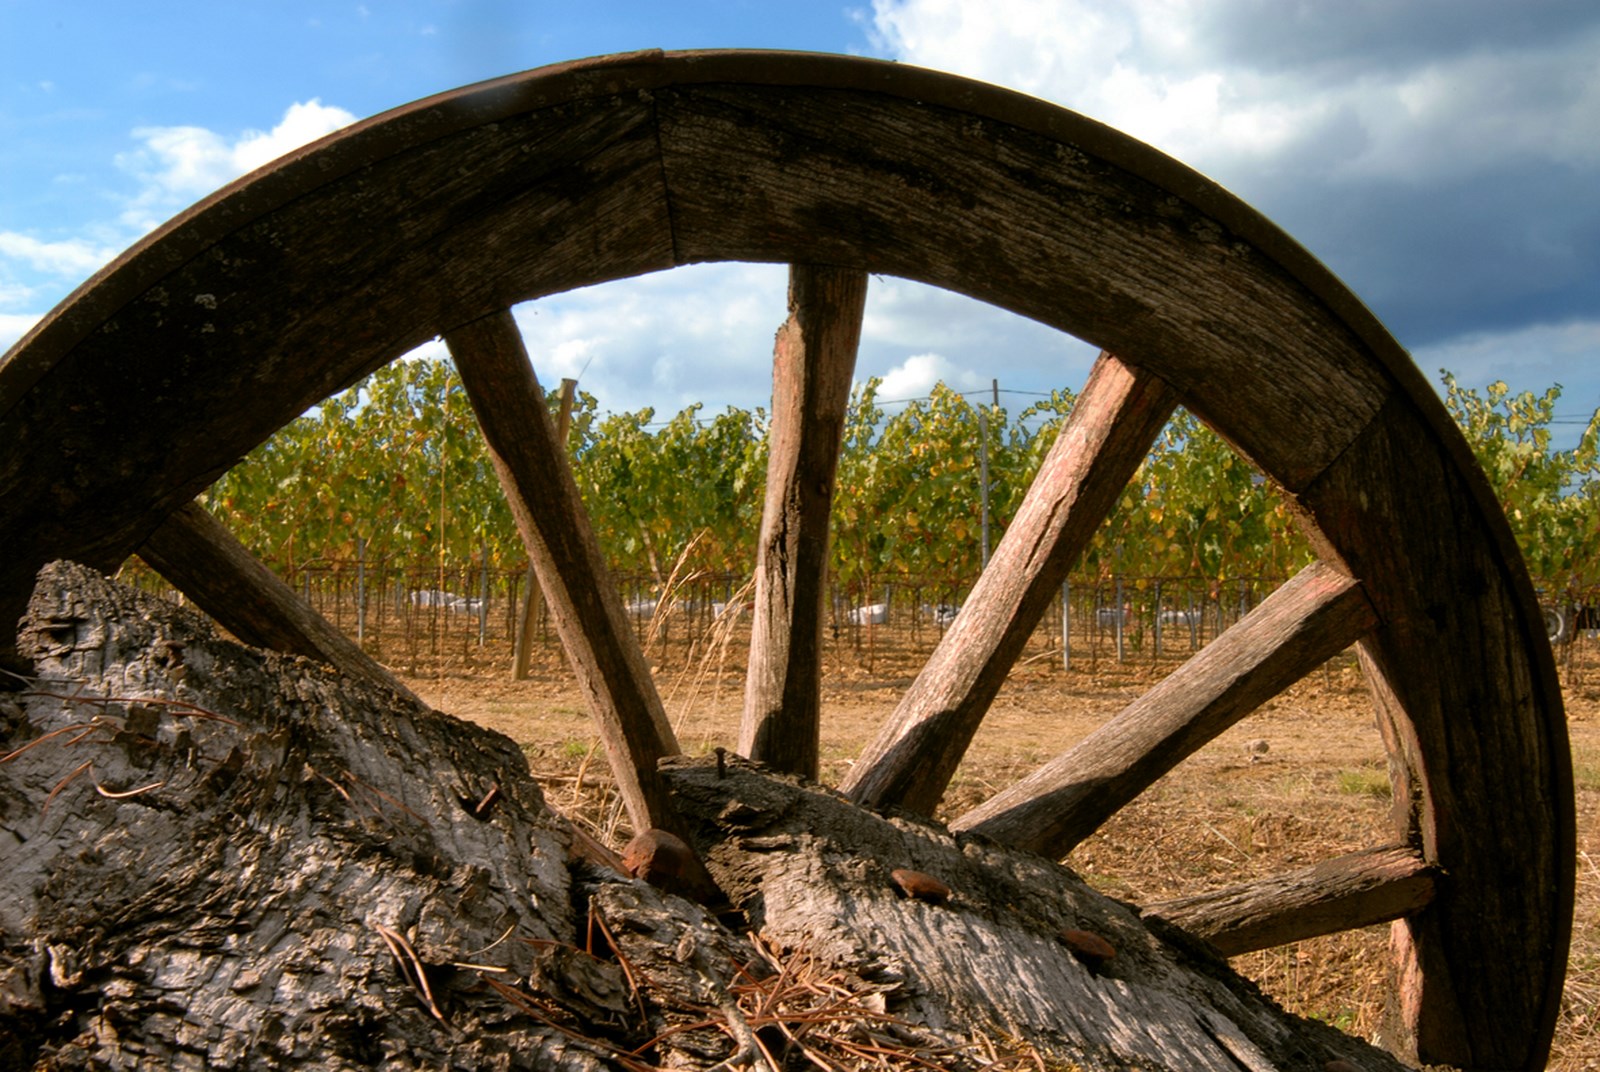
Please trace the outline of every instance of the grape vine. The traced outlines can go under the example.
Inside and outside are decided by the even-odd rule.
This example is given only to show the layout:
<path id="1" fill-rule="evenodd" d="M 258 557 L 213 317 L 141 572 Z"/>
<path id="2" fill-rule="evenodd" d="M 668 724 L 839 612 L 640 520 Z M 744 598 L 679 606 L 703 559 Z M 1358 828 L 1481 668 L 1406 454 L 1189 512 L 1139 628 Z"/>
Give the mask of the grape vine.
<path id="1" fill-rule="evenodd" d="M 249 548 L 281 572 L 348 562 L 357 556 L 447 571 L 477 564 L 509 575 L 527 562 L 459 379 L 448 360 L 408 360 L 391 364 L 283 428 L 213 486 L 205 500 Z M 838 587 L 866 602 L 886 583 L 906 579 L 959 591 L 981 572 L 980 448 L 987 454 L 991 546 L 999 540 L 1056 436 L 1074 396 L 1062 389 L 1012 415 L 1002 406 L 973 402 L 944 385 L 890 414 L 878 398 L 879 380 L 867 380 L 852 393 L 836 487 L 831 566 Z M 578 393 L 568 443 L 570 461 L 602 547 L 617 571 L 662 579 L 675 568 L 746 577 L 752 569 L 766 467 L 768 414 L 729 407 L 709 416 L 698 403 L 659 423 L 652 409 L 604 415 L 592 394 Z M 1312 555 L 1284 496 L 1203 423 L 1181 409 L 1167 427 L 1083 558 L 1080 570 L 1095 577 L 1181 578 L 1218 587 L 1235 578 L 1288 576 Z M 1559 389 L 1514 395 L 1502 382 L 1472 391 L 1444 372 L 1445 400 L 1498 494 L 1538 585 L 1547 592 L 1583 593 L 1600 584 L 1600 410 L 1570 450 L 1551 447 Z"/>

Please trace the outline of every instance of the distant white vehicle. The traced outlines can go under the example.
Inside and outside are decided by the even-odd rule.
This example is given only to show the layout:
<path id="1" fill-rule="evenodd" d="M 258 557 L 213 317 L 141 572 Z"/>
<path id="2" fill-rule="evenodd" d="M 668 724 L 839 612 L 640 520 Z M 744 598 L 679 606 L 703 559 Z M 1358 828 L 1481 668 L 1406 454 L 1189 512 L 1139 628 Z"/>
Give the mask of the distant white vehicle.
<path id="1" fill-rule="evenodd" d="M 1111 606 L 1097 608 L 1097 622 L 1103 628 L 1116 628 L 1119 624 L 1125 627 L 1131 624 L 1132 618 L 1132 612 L 1131 607 L 1126 606 L 1119 608 Z"/>
<path id="2" fill-rule="evenodd" d="M 659 604 L 657 599 L 636 599 L 627 603 L 625 608 L 628 614 L 635 617 L 644 618 L 652 617 L 655 613 Z"/>
<path id="3" fill-rule="evenodd" d="M 939 627 L 946 627 L 954 622 L 960 611 L 960 606 L 947 603 L 940 603 L 927 608 L 931 618 Z"/>
<path id="4" fill-rule="evenodd" d="M 1174 609 L 1167 609 L 1160 612 L 1159 617 L 1160 624 L 1165 628 L 1169 627 L 1182 626 L 1190 627 L 1198 625 L 1200 621 L 1200 612 L 1196 610 Z"/>
<path id="5" fill-rule="evenodd" d="M 848 621 L 852 624 L 886 624 L 888 607 L 884 602 L 861 607 L 850 610 L 847 615 Z"/>
<path id="6" fill-rule="evenodd" d="M 425 607 L 439 606 L 456 613 L 476 614 L 482 610 L 483 600 L 477 597 L 467 597 L 446 591 L 431 590 L 415 590 L 410 593 L 410 600 L 413 605 Z"/>

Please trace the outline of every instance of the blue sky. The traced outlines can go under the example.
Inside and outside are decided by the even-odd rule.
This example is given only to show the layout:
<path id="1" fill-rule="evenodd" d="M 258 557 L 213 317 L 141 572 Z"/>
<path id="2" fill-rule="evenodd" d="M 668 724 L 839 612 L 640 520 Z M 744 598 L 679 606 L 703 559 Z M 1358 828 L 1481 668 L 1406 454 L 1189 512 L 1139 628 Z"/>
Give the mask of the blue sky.
<path id="1" fill-rule="evenodd" d="M 455 86 L 567 59 L 639 48 L 764 47 L 859 53 L 949 70 L 1031 92 L 1119 127 L 1209 174 L 1276 221 L 1337 272 L 1380 316 L 1432 379 L 1446 366 L 1470 386 L 1505 378 L 1516 390 L 1565 385 L 1560 414 L 1580 423 L 1600 404 L 1600 4 L 1582 0 L 868 0 L 853 2 L 526 3 L 509 0 L 418 0 L 347 2 L 0 0 L 0 347 L 8 346 L 92 272 L 147 231 L 227 180 L 337 126 Z M 517 310 L 541 379 L 575 376 L 608 409 L 766 404 L 772 335 L 784 313 L 784 270 L 778 266 L 701 266 L 542 300 Z M 963 390 L 986 390 L 996 378 L 1012 411 L 1055 386 L 1078 386 L 1092 353 L 1082 343 L 964 299 L 893 279 L 874 279 L 858 373 L 886 377 L 884 397 L 917 397 L 940 378 Z"/>

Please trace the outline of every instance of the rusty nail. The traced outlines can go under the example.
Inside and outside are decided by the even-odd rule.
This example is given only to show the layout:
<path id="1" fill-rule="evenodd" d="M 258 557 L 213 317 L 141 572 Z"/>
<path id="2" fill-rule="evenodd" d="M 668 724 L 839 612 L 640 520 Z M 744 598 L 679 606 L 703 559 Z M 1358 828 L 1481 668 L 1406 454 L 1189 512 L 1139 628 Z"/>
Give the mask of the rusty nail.
<path id="1" fill-rule="evenodd" d="M 622 859 L 624 869 L 631 875 L 659 887 L 671 884 L 686 871 L 693 857 L 692 852 L 686 843 L 668 831 L 652 828 L 635 836 L 624 849 Z"/>
<path id="2" fill-rule="evenodd" d="M 484 796 L 476 805 L 473 810 L 473 814 L 478 817 L 484 817 L 495 802 L 500 792 L 500 787 L 497 782 L 492 784 Z"/>
<path id="3" fill-rule="evenodd" d="M 1060 932 L 1060 939 L 1074 956 L 1088 967 L 1094 969 L 1101 967 L 1115 956 L 1115 948 L 1105 938 L 1091 932 L 1079 929 L 1068 929 Z"/>
<path id="4" fill-rule="evenodd" d="M 949 887 L 939 880 L 921 872 L 902 868 L 891 871 L 891 877 L 898 887 L 910 898 L 933 904 L 943 904 L 947 902 L 952 892 Z"/>

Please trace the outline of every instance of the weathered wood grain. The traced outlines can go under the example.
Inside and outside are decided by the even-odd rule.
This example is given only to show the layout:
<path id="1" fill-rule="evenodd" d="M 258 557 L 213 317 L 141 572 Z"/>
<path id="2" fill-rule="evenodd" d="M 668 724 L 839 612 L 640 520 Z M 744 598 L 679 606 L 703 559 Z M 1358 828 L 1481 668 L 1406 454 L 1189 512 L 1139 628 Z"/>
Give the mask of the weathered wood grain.
<path id="1" fill-rule="evenodd" d="M 857 270 L 798 264 L 790 268 L 789 316 L 776 335 L 773 366 L 773 405 L 766 489 L 755 573 L 755 601 L 745 699 L 738 744 L 740 754 L 782 770 L 817 778 L 819 759 L 823 623 L 831 504 L 867 290 L 867 275 Z"/>
<path id="2" fill-rule="evenodd" d="M 1305 1020 L 1287 1032 L 1262 1017 L 1259 991 L 1236 980 L 1210 953 L 1158 923 L 1152 932 L 1130 908 L 1102 896 L 1067 869 L 1029 853 L 1011 851 L 990 841 L 953 836 L 937 824 L 856 809 L 825 789 L 767 776 L 734 758 L 720 777 L 714 764 L 678 758 L 665 767 L 680 807 L 708 831 L 707 859 L 735 904 L 748 912 L 752 928 L 779 947 L 805 950 L 824 964 L 846 964 L 893 989 L 887 1011 L 916 1023 L 943 1022 L 1019 1039 L 1052 1038 L 1054 1058 L 1067 1066 L 1133 1069 L 1317 1069 L 1339 1057 L 1365 1069 L 1396 1069 L 1394 1059 Z M 1111 942 L 1116 955 L 1097 969 L 1083 964 L 1060 938 L 1066 930 L 1086 930 Z M 942 904 L 907 896 L 893 878 L 899 868 L 920 872 L 951 888 Z"/>
<path id="3" fill-rule="evenodd" d="M 156 232 L 53 312 L 0 365 L 0 502 L 27 506 L 0 512 L 0 628 L 8 635 L 38 566 L 58 554 L 112 568 L 161 521 L 272 432 L 315 402 L 451 325 L 545 293 L 693 261 L 739 257 L 832 263 L 907 275 L 996 302 L 1115 348 L 1162 373 L 1286 487 L 1296 488 L 1339 452 L 1391 387 L 1365 346 L 1398 368 L 1405 358 L 1349 294 L 1268 222 L 1190 170 L 1096 123 L 1012 93 L 906 67 L 832 57 L 733 55 L 633 56 L 512 77 L 405 107 L 277 163 Z M 1238 374 L 1259 367 L 1246 391 Z"/>
<path id="4" fill-rule="evenodd" d="M 1206 939 L 1226 957 L 1398 919 L 1424 908 L 1433 898 L 1437 873 L 1416 850 L 1405 847 L 1387 847 L 1349 854 L 1289 872 L 1196 895 L 1149 904 L 1140 911 L 1145 917 L 1158 916 Z"/>
<path id="5" fill-rule="evenodd" d="M 525 579 L 525 592 L 519 611 L 514 650 L 512 680 L 523 680 L 527 678 L 532 646 L 532 632 L 543 602 L 536 573 L 530 563 Z M 556 422 L 556 437 L 558 445 L 564 449 L 567 443 L 577 382 L 574 378 L 563 378 L 560 390 L 560 401 Z"/>
<path id="6" fill-rule="evenodd" d="M 1361 582 L 1383 624 L 1360 642 L 1363 665 L 1374 688 L 1391 762 L 1398 837 L 1418 844 L 1425 860 L 1445 874 L 1429 907 L 1395 925 L 1396 943 L 1409 970 L 1406 1009 L 1423 1060 L 1480 1068 L 1541 1068 L 1559 1004 L 1571 924 L 1575 856 L 1570 753 L 1557 684 L 1530 583 L 1519 559 L 1503 554 L 1509 540 L 1485 539 L 1474 491 L 1445 444 L 1434 438 L 1414 405 L 1397 398 L 1329 471 L 1300 497 L 1327 546 Z M 1404 473 L 1403 480 L 1373 479 L 1383 473 Z"/>
<path id="7" fill-rule="evenodd" d="M 1046 103 L 929 71 L 835 56 L 652 53 L 534 72 L 464 89 L 373 119 L 265 169 L 161 229 L 81 288 L 0 361 L 0 662 L 14 662 L 13 630 L 41 564 L 62 556 L 110 569 L 237 459 L 311 404 L 447 327 L 543 294 L 683 263 L 732 258 L 821 263 L 908 276 L 996 303 L 1106 346 L 1172 384 L 1188 406 L 1303 502 L 1331 560 L 1365 583 L 1387 625 L 1368 645 L 1401 801 L 1418 801 L 1401 822 L 1451 877 L 1435 903 L 1406 923 L 1400 947 L 1427 979 L 1408 994 L 1429 1051 L 1490 1067 L 1539 1067 L 1547 1050 L 1559 999 L 1572 902 L 1572 787 L 1554 667 L 1515 547 L 1469 451 L 1425 379 L 1361 303 L 1298 245 L 1213 183 L 1123 135 Z"/>
<path id="8" fill-rule="evenodd" d="M 656 769 L 658 761 L 680 749 L 599 547 L 511 312 L 505 310 L 446 331 L 445 339 L 459 371 L 555 625 L 597 725 L 621 795 L 637 832 L 659 827 L 689 840 Z"/>
<path id="9" fill-rule="evenodd" d="M 1151 154 L 1136 171 L 1109 149 L 1106 129 L 1090 122 L 1041 130 L 925 100 L 911 108 L 882 94 L 728 83 L 658 90 L 663 155 L 679 255 L 685 259 L 793 260 L 799 248 L 811 259 L 912 278 L 977 297 L 1062 329 L 1160 375 L 1182 393 L 1184 404 L 1216 426 L 1274 478 L 1296 489 L 1334 458 L 1394 388 L 1349 324 L 1272 255 L 1285 251 L 1195 197 L 1204 179 L 1176 186 L 1151 179 L 1176 163 Z M 1250 387 L 1241 391 L 1240 370 L 1248 366 Z"/>
<path id="10" fill-rule="evenodd" d="M 1084 547 L 1107 516 L 1177 403 L 1175 394 L 1159 377 L 1102 354 L 1006 533 L 963 608 L 873 744 L 857 760 L 841 789 L 855 801 L 874 807 L 897 806 L 931 814 L 1016 658 Z"/>
<path id="11" fill-rule="evenodd" d="M 138 555 L 224 628 L 245 643 L 323 661 L 349 675 L 416 700 L 413 694 L 391 673 L 301 599 L 292 589 L 236 540 L 226 526 L 197 503 L 191 502 L 172 514 L 140 547 Z"/>
<path id="12" fill-rule="evenodd" d="M 1177 764 L 1298 679 L 1356 641 L 1377 623 L 1361 586 L 1332 567 L 1314 562 L 1180 667 L 1073 748 L 951 823 L 954 829 L 971 831 L 1055 858 L 1061 857 Z"/>
<path id="13" fill-rule="evenodd" d="M 1106 1072 L 1321 1068 L 1339 1059 L 1371 1072 L 1400 1072 L 1389 1056 L 1324 1024 L 1287 1016 L 1204 948 L 1159 923 L 1151 927 L 1059 866 L 990 844 L 963 843 L 932 824 L 891 821 L 745 763 L 669 766 L 666 775 L 746 916 L 733 929 L 698 906 L 571 855 L 573 829 L 547 807 L 520 751 L 510 739 L 295 660 L 229 643 L 198 615 L 62 562 L 45 570 L 22 637 L 34 677 L 59 686 L 0 696 L 0 835 L 8 843 L 0 883 L 0 1058 L 8 1068 L 203 1068 L 226 1072 L 449 1068 L 579 1072 L 738 1068 L 751 1032 L 769 1041 L 788 1031 L 853 1067 L 823 1036 L 914 1053 L 893 1067 L 992 1070 L 996 1044 L 1036 1065 Z M 902 866 L 941 874 L 955 889 L 943 906 L 900 897 L 889 873 Z M 1057 937 L 1066 928 L 1092 930 L 1116 944 L 1115 958 L 1090 970 Z M 181 681 L 165 662 L 171 642 L 194 656 Z"/>

